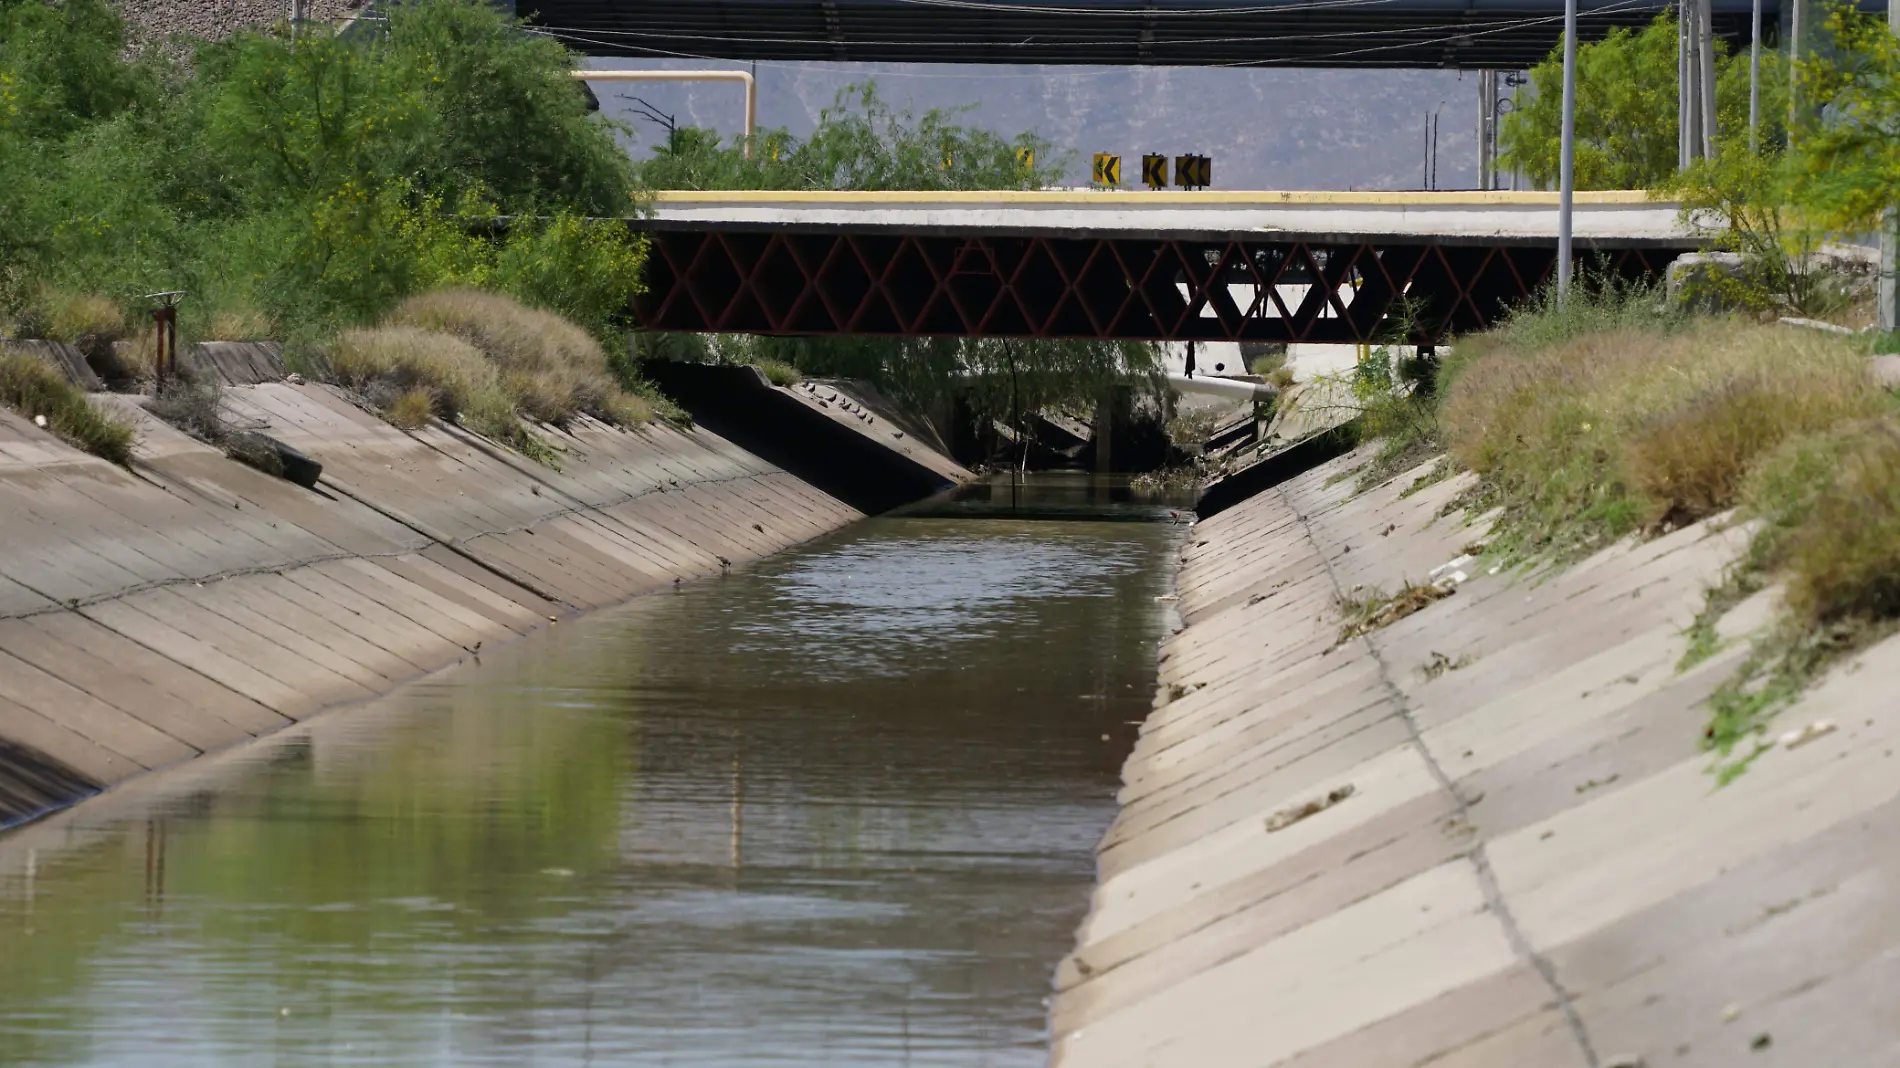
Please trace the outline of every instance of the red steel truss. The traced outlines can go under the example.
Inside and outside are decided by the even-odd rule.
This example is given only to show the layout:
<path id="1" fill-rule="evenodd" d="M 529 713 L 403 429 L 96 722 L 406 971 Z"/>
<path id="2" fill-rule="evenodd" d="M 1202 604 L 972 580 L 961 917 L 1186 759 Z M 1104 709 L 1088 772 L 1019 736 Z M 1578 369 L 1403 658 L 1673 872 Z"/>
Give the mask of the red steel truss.
<path id="1" fill-rule="evenodd" d="M 1414 343 L 1435 343 L 1450 334 L 1483 327 L 1540 287 L 1555 269 L 1555 247 L 1525 243 L 1429 244 L 1415 238 L 1342 242 L 1057 235 L 943 234 L 660 229 L 652 232 L 645 291 L 632 302 L 636 324 L 650 330 L 808 335 L 930 336 L 1353 343 L 1393 340 L 1397 323 Z M 1627 279 L 1655 278 L 1683 248 L 1631 244 L 1585 250 L 1579 266 Z"/>

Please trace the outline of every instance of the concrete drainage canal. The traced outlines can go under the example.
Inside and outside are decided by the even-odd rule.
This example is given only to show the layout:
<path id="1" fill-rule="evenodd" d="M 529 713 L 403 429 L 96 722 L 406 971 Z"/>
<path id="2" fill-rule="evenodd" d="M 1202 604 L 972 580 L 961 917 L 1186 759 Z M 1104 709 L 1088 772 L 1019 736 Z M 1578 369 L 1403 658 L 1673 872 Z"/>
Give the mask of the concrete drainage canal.
<path id="1" fill-rule="evenodd" d="M 1036 1064 L 1046 1059 L 1049 980 L 1089 903 L 1096 845 L 1114 815 L 1118 771 L 1150 702 L 1174 558 L 1184 531 L 1166 507 L 1082 476 L 1034 476 L 1026 486 L 974 486 L 959 499 L 863 522 L 776 556 L 533 635 L 373 701 L 126 787 L 0 837 L 0 1061 L 51 1064 L 213 1063 L 270 1048 L 286 1062 L 755 1065 Z"/>

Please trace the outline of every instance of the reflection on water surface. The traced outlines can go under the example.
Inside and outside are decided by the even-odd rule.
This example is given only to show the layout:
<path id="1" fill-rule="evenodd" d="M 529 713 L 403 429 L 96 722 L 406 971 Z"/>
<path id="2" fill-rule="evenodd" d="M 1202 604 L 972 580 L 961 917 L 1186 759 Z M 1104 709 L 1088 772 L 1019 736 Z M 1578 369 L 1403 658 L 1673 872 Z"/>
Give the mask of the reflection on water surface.
<path id="1" fill-rule="evenodd" d="M 1165 565 L 1181 529 L 1166 524 L 903 518 L 876 520 L 773 560 L 542 634 L 358 710 L 332 714 L 293 734 L 136 785 L 0 841 L 0 1064 L 308 1064 L 1000 1065 L 1041 1063 L 1047 978 L 1087 905 L 1095 842 L 1112 816 L 1117 767 L 1149 700 Z"/>

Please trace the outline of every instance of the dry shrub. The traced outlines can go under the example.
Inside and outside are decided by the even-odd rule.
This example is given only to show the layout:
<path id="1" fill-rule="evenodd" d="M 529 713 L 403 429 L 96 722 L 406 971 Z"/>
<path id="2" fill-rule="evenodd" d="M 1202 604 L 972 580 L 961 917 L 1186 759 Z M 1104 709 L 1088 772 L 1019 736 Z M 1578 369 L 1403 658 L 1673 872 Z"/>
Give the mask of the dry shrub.
<path id="1" fill-rule="evenodd" d="M 434 390 L 424 386 L 416 386 L 398 393 L 383 406 L 382 411 L 385 418 L 393 425 L 406 430 L 416 430 L 426 425 L 434 414 L 436 402 Z"/>
<path id="2" fill-rule="evenodd" d="M 89 350 L 99 346 L 106 346 L 125 336 L 125 314 L 115 301 L 106 296 L 47 287 L 40 290 L 20 325 L 22 331 L 32 329 L 46 339 L 76 344 Z"/>
<path id="3" fill-rule="evenodd" d="M 282 459 L 272 441 L 256 431 L 237 426 L 226 418 L 220 381 L 213 375 L 180 374 L 169 378 L 155 392 L 146 408 L 152 415 L 197 439 L 220 449 L 229 457 L 275 476 L 284 474 Z"/>
<path id="4" fill-rule="evenodd" d="M 1874 414 L 1882 403 L 1867 381 L 1863 358 L 1844 345 L 1791 336 L 1788 331 L 1757 330 L 1712 369 L 1709 379 L 1672 409 L 1666 409 L 1632 431 L 1625 447 L 1625 464 L 1634 487 L 1648 502 L 1650 522 L 1670 521 L 1680 526 L 1736 504 L 1750 465 L 1783 442 Z M 1787 344 L 1766 344 L 1771 338 Z"/>
<path id="5" fill-rule="evenodd" d="M 787 362 L 768 359 L 759 359 L 754 364 L 773 386 L 786 387 L 795 386 L 803 380 L 801 372 L 793 365 Z"/>
<path id="6" fill-rule="evenodd" d="M 1878 392 L 1865 380 L 1864 359 L 1845 339 L 1779 328 L 1710 321 L 1686 331 L 1645 331 L 1621 325 L 1607 332 L 1557 338 L 1551 345 L 1529 349 L 1493 342 L 1472 347 L 1447 392 L 1440 419 L 1444 439 L 1455 459 L 1484 477 L 1495 502 L 1505 508 L 1502 533 L 1507 545 L 1521 550 L 1562 552 L 1587 549 L 1644 526 L 1691 521 L 1736 504 L 1746 472 L 1758 457 L 1787 439 L 1875 413 L 1883 404 Z"/>
<path id="7" fill-rule="evenodd" d="M 130 466 L 135 430 L 92 404 L 83 390 L 70 383 L 58 370 L 40 358 L 22 353 L 0 354 L 0 403 L 29 420 L 44 416 L 48 430 L 76 448 L 122 466 Z"/>
<path id="8" fill-rule="evenodd" d="M 556 314 L 526 306 L 498 293 L 455 287 L 423 294 L 405 300 L 388 316 L 387 323 L 452 335 L 467 342 L 487 357 L 498 371 L 501 387 L 526 416 L 537 421 L 560 425 L 578 411 L 612 422 L 622 422 L 628 414 L 643 408 L 625 402 L 626 393 L 616 383 L 601 345 L 582 328 Z"/>
<path id="9" fill-rule="evenodd" d="M 416 399 L 406 399 L 412 393 L 426 394 L 434 414 L 539 458 L 545 450 L 517 419 L 514 399 L 509 396 L 497 371 L 481 351 L 461 338 L 414 327 L 384 327 L 345 331 L 336 338 L 325 354 L 330 373 L 339 382 L 359 391 L 388 418 L 394 413 L 412 421 L 411 430 L 427 420 L 414 420 Z"/>
<path id="10" fill-rule="evenodd" d="M 207 320 L 202 337 L 206 340 L 229 341 L 247 341 L 268 340 L 275 336 L 277 328 L 275 322 L 269 314 L 255 307 L 243 304 L 216 309 Z"/>
<path id="11" fill-rule="evenodd" d="M 1454 593 L 1456 588 L 1448 584 L 1415 584 L 1405 581 L 1397 592 L 1389 596 L 1376 588 L 1362 595 L 1342 595 L 1337 598 L 1337 606 L 1343 618 L 1337 641 L 1341 644 L 1395 623 Z"/>
<path id="12" fill-rule="evenodd" d="M 606 413 L 607 421 L 622 426 L 634 426 L 652 422 L 658 414 L 653 404 L 643 397 L 630 392 L 618 391 L 603 402 Z"/>
<path id="13" fill-rule="evenodd" d="M 428 397 L 433 412 L 446 420 L 467 422 L 470 414 L 513 409 L 494 366 L 474 346 L 454 336 L 411 327 L 386 327 L 343 331 L 325 353 L 331 374 L 340 382 L 362 392 L 385 411 L 400 397 L 419 391 Z"/>
<path id="14" fill-rule="evenodd" d="M 141 331 L 127 339 L 113 343 L 105 356 L 90 361 L 98 374 L 110 383 L 135 384 L 150 382 L 156 375 L 157 342 L 154 331 Z"/>
<path id="15" fill-rule="evenodd" d="M 1805 515 L 1785 540 L 1786 604 L 1796 617 L 1812 623 L 1828 623 L 1850 618 L 1886 621 L 1900 616 L 1900 427 L 1891 420 L 1869 420 L 1841 439 L 1832 476 L 1821 483 Z"/>

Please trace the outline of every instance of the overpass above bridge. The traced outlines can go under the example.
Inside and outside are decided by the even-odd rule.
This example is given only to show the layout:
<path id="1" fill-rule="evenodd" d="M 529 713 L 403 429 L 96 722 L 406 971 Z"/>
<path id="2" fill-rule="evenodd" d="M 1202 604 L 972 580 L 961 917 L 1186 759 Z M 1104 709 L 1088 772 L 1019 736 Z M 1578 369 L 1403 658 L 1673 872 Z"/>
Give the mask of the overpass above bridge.
<path id="1" fill-rule="evenodd" d="M 650 330 L 767 334 L 1365 343 L 1404 339 L 1424 344 L 1494 323 L 1506 308 L 1535 294 L 1555 272 L 1557 240 L 1556 194 L 1513 192 L 1367 193 L 1307 192 L 717 192 L 658 193 L 649 216 L 634 223 L 651 236 L 646 291 L 632 302 L 635 321 Z M 1574 221 L 1578 269 L 1628 279 L 1657 279 L 1673 257 L 1702 245 L 1679 221 L 1676 207 L 1635 191 L 1578 193 Z"/>
<path id="2" fill-rule="evenodd" d="M 761 60 L 1047 64 L 1525 69 L 1543 59 L 1561 38 L 1562 0 L 519 0 L 516 10 L 571 47 L 596 56 Z M 1580 40 L 1597 40 L 1615 27 L 1644 25 L 1669 6 L 1661 0 L 1580 0 Z M 1750 40 L 1751 0 L 1712 0 L 1713 31 L 1737 48 Z M 1785 0 L 1763 0 L 1763 26 L 1777 26 Z"/>

